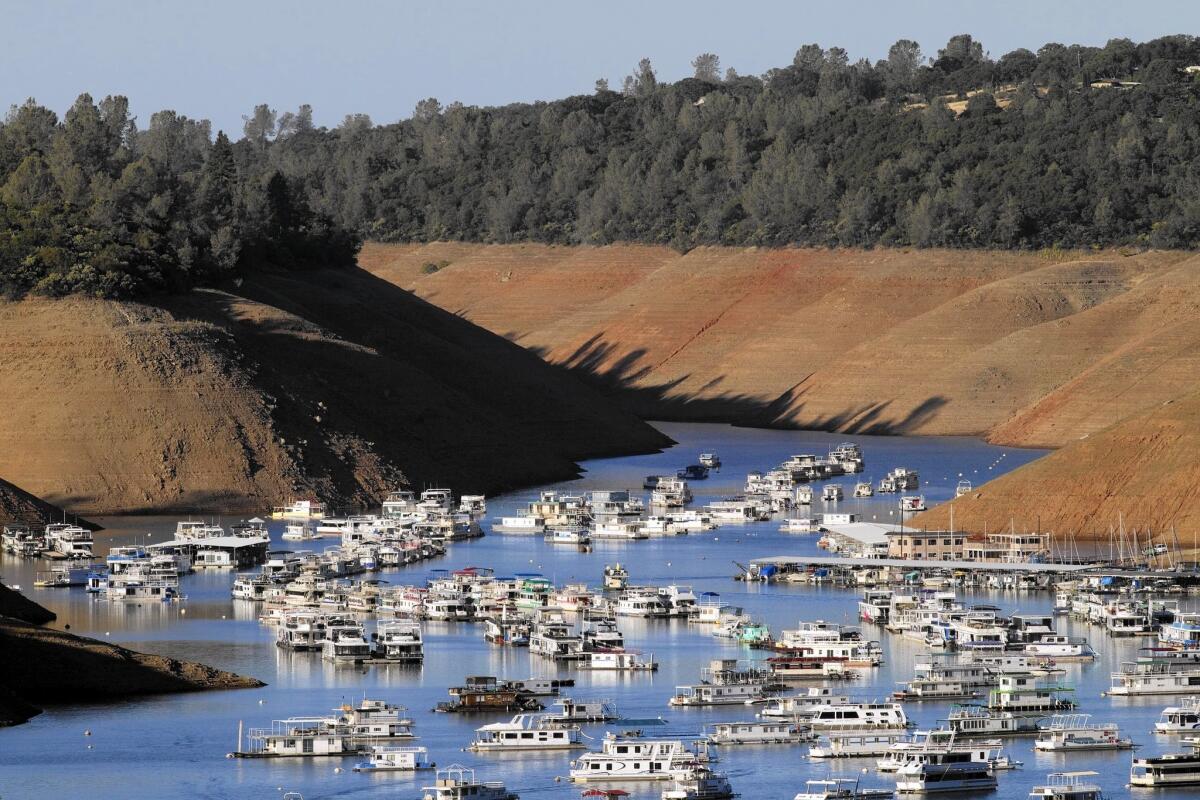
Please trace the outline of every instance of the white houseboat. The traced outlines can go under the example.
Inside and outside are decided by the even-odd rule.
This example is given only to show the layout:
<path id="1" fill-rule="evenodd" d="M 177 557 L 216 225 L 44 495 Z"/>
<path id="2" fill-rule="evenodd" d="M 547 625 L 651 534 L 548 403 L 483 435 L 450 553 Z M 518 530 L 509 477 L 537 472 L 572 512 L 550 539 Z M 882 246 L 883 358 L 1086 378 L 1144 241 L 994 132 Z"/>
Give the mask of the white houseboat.
<path id="1" fill-rule="evenodd" d="M 1100 787 L 1091 780 L 1099 774 L 1094 771 L 1078 771 L 1075 772 L 1050 773 L 1045 784 L 1034 786 L 1029 795 L 1030 800 L 1106 800 Z"/>
<path id="2" fill-rule="evenodd" d="M 380 746 L 371 748 L 369 761 L 357 763 L 353 770 L 357 772 L 415 771 L 433 769 L 436 765 L 429 761 L 427 748 L 423 747 L 388 747 Z"/>
<path id="3" fill-rule="evenodd" d="M 1119 727 L 1116 723 L 1091 724 L 1089 714 L 1053 715 L 1047 725 L 1041 727 L 1034 745 L 1035 750 L 1053 752 L 1133 749 L 1134 745 L 1132 739 L 1120 735 Z"/>
<path id="4" fill-rule="evenodd" d="M 903 706 L 898 703 L 848 703 L 844 704 L 821 706 L 805 721 L 815 733 L 842 732 L 851 732 L 905 730 L 909 724 Z"/>
<path id="5" fill-rule="evenodd" d="M 664 787 L 659 800 L 725 800 L 736 796 L 726 775 L 712 771 L 698 765 L 688 777 L 674 780 Z"/>
<path id="6" fill-rule="evenodd" d="M 423 643 L 421 627 L 418 623 L 404 620 L 379 621 L 372 645 L 372 655 L 374 660 L 391 663 L 419 663 L 423 661 Z"/>
<path id="7" fill-rule="evenodd" d="M 788 722 L 756 721 L 711 723 L 705 727 L 705 738 L 713 745 L 764 744 L 797 744 L 811 740 L 804 727 Z"/>
<path id="8" fill-rule="evenodd" d="M 518 714 L 508 722 L 492 723 L 476 729 L 476 737 L 468 749 L 478 752 L 525 752 L 583 748 L 579 726 L 556 724 L 545 715 L 533 714 Z"/>
<path id="9" fill-rule="evenodd" d="M 690 749 L 680 740 L 660 740 L 636 738 L 618 738 L 611 735 L 605 739 L 599 752 L 587 752 L 570 763 L 570 779 L 574 782 L 609 782 L 674 780 L 688 777 L 699 761 L 705 760 L 707 756 Z"/>
<path id="10" fill-rule="evenodd" d="M 895 791 L 888 789 L 878 789 L 860 788 L 858 778 L 837 778 L 835 779 L 818 779 L 805 781 L 805 789 L 794 796 L 792 800 L 892 800 Z"/>
<path id="11" fill-rule="evenodd" d="M 809 757 L 821 759 L 830 758 L 850 758 L 877 757 L 886 755 L 894 745 L 904 738 L 905 734 L 900 731 L 877 733 L 830 733 L 821 737 L 809 749 Z"/>
<path id="12" fill-rule="evenodd" d="M 1200 667 L 1176 668 L 1188 665 L 1176 665 L 1163 660 L 1124 662 L 1120 671 L 1111 674 L 1112 685 L 1107 694 L 1115 696 L 1152 695 L 1161 694 L 1191 694 L 1200 691 Z"/>
<path id="13" fill-rule="evenodd" d="M 438 770 L 434 786 L 421 787 L 424 793 L 423 800 L 519 800 L 519 796 L 515 793 L 507 790 L 503 782 L 495 781 L 481 782 L 476 780 L 474 770 L 458 765 L 452 765 L 443 770 Z"/>
<path id="14" fill-rule="evenodd" d="M 1135 787 L 1143 787 L 1160 788 L 1178 786 L 1200 786 L 1200 747 L 1193 742 L 1193 751 L 1186 753 L 1169 753 L 1164 755 L 1133 759 L 1130 774 L 1130 784 Z"/>
<path id="15" fill-rule="evenodd" d="M 1163 710 L 1159 719 L 1154 726 L 1155 733 L 1164 734 L 1187 733 L 1194 733 L 1200 730 L 1200 697 L 1188 697 L 1183 700 L 1182 705 L 1168 707 Z"/>

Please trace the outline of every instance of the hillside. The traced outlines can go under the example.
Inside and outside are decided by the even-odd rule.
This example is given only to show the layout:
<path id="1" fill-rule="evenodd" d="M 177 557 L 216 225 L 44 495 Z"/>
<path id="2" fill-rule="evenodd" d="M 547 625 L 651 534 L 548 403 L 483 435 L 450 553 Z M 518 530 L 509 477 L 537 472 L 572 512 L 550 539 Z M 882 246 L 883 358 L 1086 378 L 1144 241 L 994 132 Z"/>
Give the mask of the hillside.
<path id="1" fill-rule="evenodd" d="M 1015 521 L 1017 527 L 1042 525 L 1042 529 L 1064 534 L 1084 530 L 1106 540 L 1108 531 L 1123 523 L 1127 530 L 1136 529 L 1144 543 L 1148 533 L 1169 538 L 1174 527 L 1183 546 L 1195 549 L 1200 525 L 1200 506 L 1195 488 L 1200 475 L 1200 392 L 1193 392 L 1178 399 L 1167 401 L 979 487 L 976 491 L 953 502 L 955 527 L 974 530 L 1003 528 Z M 939 528 L 949 525 L 950 506 L 949 502 L 913 518 L 912 525 Z"/>
<path id="2" fill-rule="evenodd" d="M 0 727 L 22 723 L 41 711 L 35 704 L 99 701 L 149 694 L 259 687 L 263 682 L 194 662 L 135 652 L 122 647 L 58 630 L 43 628 L 12 618 L 0 617 L 0 709 Z"/>
<path id="3" fill-rule="evenodd" d="M 63 510 L 0 478 L 0 525 L 10 521 L 32 525 L 42 525 L 48 522 L 62 521 L 68 517 Z M 71 522 L 95 529 L 99 527 L 92 522 L 74 517 L 70 517 Z M 6 613 L 0 608 L 0 614 Z"/>
<path id="4" fill-rule="evenodd" d="M 985 435 L 1011 446 L 1059 446 L 1200 384 L 1200 261 L 1182 253 L 1099 254 L 702 248 L 682 255 L 663 248 L 614 246 L 599 248 L 449 244 L 366 246 L 360 261 L 365 268 L 561 364 L 621 390 L 620 396 L 642 415 L 857 432 Z M 423 274 L 424 263 L 450 262 L 432 275 Z"/>
<path id="5" fill-rule="evenodd" d="M 360 270 L 261 273 L 231 291 L 201 290 L 138 303 L 85 299 L 34 299 L 0 304 L 0 349 L 6 369 L 0 388 L 0 474 L 46 500 L 80 512 L 260 511 L 299 493 L 313 493 L 337 505 L 365 505 L 397 486 L 450 482 L 456 491 L 489 491 L 576 474 L 575 459 L 662 447 L 666 437 L 609 404 L 578 381 L 522 350 Z"/>
<path id="6" fill-rule="evenodd" d="M 1071 444 L 1200 389 L 1200 257 L 1182 252 L 1001 252 L 700 248 L 685 254 L 644 246 L 570 247 L 437 243 L 426 245 L 367 245 L 359 258 L 363 267 L 595 381 L 646 418 L 721 420 L 751 425 L 825 429 L 848 433 L 975 434 L 1006 445 L 1064 447 L 1049 464 L 1074 464 L 1081 477 L 1096 467 L 1086 449 Z M 1039 483 L 1040 462 L 1005 479 L 1015 488 L 1004 521 L 1018 509 L 1027 524 L 1098 525 L 1124 506 L 1127 520 L 1141 501 L 1081 478 L 1078 497 L 1061 506 Z M 1183 485 L 1161 497 L 1148 520 L 1186 519 L 1200 503 Z M 1115 470 L 1135 469 L 1141 448 L 1107 461 Z M 1169 438 L 1159 445 L 1186 464 L 1195 455 Z"/>

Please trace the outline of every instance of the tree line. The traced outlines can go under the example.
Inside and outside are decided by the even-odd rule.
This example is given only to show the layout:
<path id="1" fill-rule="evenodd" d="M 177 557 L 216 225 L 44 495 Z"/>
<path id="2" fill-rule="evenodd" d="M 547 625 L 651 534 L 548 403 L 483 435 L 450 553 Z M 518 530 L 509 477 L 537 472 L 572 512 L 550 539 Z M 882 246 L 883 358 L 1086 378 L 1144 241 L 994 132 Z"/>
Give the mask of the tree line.
<path id="1" fill-rule="evenodd" d="M 0 126 L 0 290 L 5 296 L 85 294 L 106 297 L 126 297 L 215 284 L 266 264 L 288 269 L 353 264 L 358 245 L 356 234 L 313 208 L 304 189 L 273 166 L 261 144 L 248 134 L 235 145 L 223 132 L 212 138 L 210 123 L 163 110 L 153 115 L 145 130 L 138 130 L 125 97 L 107 97 L 98 103 L 84 93 L 61 118 L 32 100 L 13 108 Z"/>
<path id="2" fill-rule="evenodd" d="M 1053 44 L 992 58 L 975 38 L 960 34 L 928 58 L 915 41 L 899 40 L 884 59 L 851 61 L 844 49 L 800 46 L 792 63 L 753 77 L 722 69 L 717 55 L 705 52 L 692 61 L 693 77 L 662 83 L 647 58 L 614 90 L 602 79 L 591 93 L 558 100 L 482 108 L 423 100 L 408 119 L 384 126 L 354 114 L 332 129 L 316 127 L 309 106 L 281 114 L 263 104 L 246 117 L 241 139 L 211 138 L 209 125 L 164 110 L 138 131 L 123 98 L 81 99 L 61 119 L 32 102 L 13 110 L 0 128 L 0 264 L 5 292 L 128 294 L 213 282 L 265 264 L 289 267 L 351 263 L 358 239 L 581 243 L 646 242 L 686 249 L 703 244 L 1040 248 L 1112 245 L 1196 248 L 1200 230 L 1200 39 L 1175 35 L 1141 43 L 1115 39 L 1103 47 Z"/>

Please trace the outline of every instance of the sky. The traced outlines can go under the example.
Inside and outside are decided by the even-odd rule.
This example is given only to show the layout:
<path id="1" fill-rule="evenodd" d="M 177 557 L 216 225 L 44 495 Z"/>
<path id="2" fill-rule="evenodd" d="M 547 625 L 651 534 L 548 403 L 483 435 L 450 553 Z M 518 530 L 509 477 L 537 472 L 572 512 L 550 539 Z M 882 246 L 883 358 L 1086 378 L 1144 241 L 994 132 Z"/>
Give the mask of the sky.
<path id="1" fill-rule="evenodd" d="M 1048 41 L 1100 45 L 1117 36 L 1141 41 L 1172 33 L 1200 33 L 1200 3 L 1195 0 L 1090 1 L 1064 0 L 897 0 L 824 2 L 733 0 L 605 0 L 588 4 L 574 0 L 437 0 L 433 2 L 354 0 L 119 0 L 110 4 L 77 0 L 3 0 L 0 27 L 0 103 L 4 108 L 32 97 L 61 114 L 82 91 L 94 95 L 125 94 L 143 128 L 154 111 L 169 108 L 240 135 L 242 116 L 264 101 L 281 112 L 310 103 L 317 125 L 334 126 L 348 113 L 367 113 L 377 123 L 409 117 L 416 102 L 426 96 L 478 106 L 551 99 L 592 91 L 596 78 L 607 77 L 615 89 L 642 57 L 650 57 L 660 80 L 673 81 L 691 74 L 690 61 L 698 53 L 713 52 L 743 75 L 789 64 L 798 46 L 811 42 L 847 48 L 852 58 L 880 59 L 896 39 L 913 38 L 932 56 L 953 34 L 972 33 L 995 58 L 1019 46 L 1035 50 Z"/>

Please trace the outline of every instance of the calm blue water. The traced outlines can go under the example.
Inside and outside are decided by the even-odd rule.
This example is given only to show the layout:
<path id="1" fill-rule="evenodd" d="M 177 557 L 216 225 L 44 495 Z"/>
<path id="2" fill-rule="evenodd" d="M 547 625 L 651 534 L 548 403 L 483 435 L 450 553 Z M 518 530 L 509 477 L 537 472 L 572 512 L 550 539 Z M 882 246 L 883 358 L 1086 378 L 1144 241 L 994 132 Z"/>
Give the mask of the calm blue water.
<path id="1" fill-rule="evenodd" d="M 273 645 L 273 631 L 256 622 L 257 607 L 230 600 L 231 573 L 210 571 L 183 578 L 184 604 L 136 606 L 92 600 L 80 590 L 26 590 L 76 631 L 140 649 L 197 660 L 267 681 L 264 689 L 168 696 L 49 710 L 26 725 L 0 731 L 0 798 L 275 798 L 292 789 L 308 798 L 416 798 L 432 774 L 359 775 L 348 770 L 353 761 L 225 760 L 235 746 L 238 721 L 257 727 L 277 718 L 321 713 L 364 694 L 405 704 L 413 710 L 420 741 L 440 766 L 456 762 L 477 767 L 481 777 L 502 779 L 524 798 L 578 798 L 581 789 L 553 779 L 566 774 L 569 755 L 498 756 L 463 753 L 475 727 L 495 719 L 429 713 L 435 703 L 447 699 L 446 688 L 468 675 L 491 674 L 515 678 L 551 674 L 556 668 L 524 651 L 487 646 L 477 625 L 426 624 L 426 661 L 422 668 L 334 668 L 315 655 L 283 653 Z M 598 582 L 605 562 L 624 561 L 636 583 L 689 583 L 698 591 L 714 591 L 780 630 L 802 619 L 855 620 L 857 596 L 851 590 L 747 584 L 733 582 L 734 562 L 765 555 L 816 552 L 815 537 L 780 534 L 774 521 L 683 537 L 626 543 L 599 542 L 592 553 L 546 545 L 538 538 L 496 535 L 453 546 L 446 558 L 381 575 L 395 583 L 421 582 L 431 569 L 488 565 L 501 574 L 538 571 L 555 580 Z M 632 676 L 577 673 L 573 696 L 612 698 L 626 718 L 664 717 L 668 724 L 652 732 L 693 736 L 706 722 L 752 718 L 746 709 L 678 711 L 666 707 L 674 685 L 695 682 L 710 658 L 753 655 L 685 623 L 620 620 L 630 646 L 653 654 L 661 666 L 657 674 Z M 794 452 L 822 453 L 845 437 L 691 424 L 661 424 L 680 446 L 662 454 L 588 462 L 585 477 L 558 486 L 575 490 L 640 487 L 643 475 L 674 471 L 704 450 L 718 450 L 725 466 L 708 481 L 694 483 L 698 503 L 739 490 L 747 470 L 768 469 Z M 929 501 L 950 498 L 961 473 L 977 483 L 1039 457 L 1039 452 L 993 447 L 968 438 L 857 438 L 867 458 L 866 476 L 876 479 L 898 464 L 919 469 Z M 1063 621 L 1064 630 L 1089 637 L 1102 656 L 1095 664 L 1068 666 L 1065 678 L 1097 721 L 1116 721 L 1150 753 L 1169 749 L 1170 741 L 1148 733 L 1168 697 L 1129 703 L 1099 698 L 1111 671 L 1136 650 L 1136 642 L 1108 640 L 1099 630 Z M 802 747 L 725 748 L 719 764 L 745 798 L 791 798 L 807 778 L 858 775 L 872 761 L 809 762 Z M 1001 774 L 997 799 L 1021 798 L 1050 771 L 1094 768 L 1111 797 L 1125 796 L 1130 754 L 1033 755 L 1030 740 L 1012 740 L 1006 751 L 1025 762 L 1025 769 Z M 908 676 L 923 647 L 869 628 L 882 641 L 887 663 L 847 690 L 853 697 L 883 698 Z M 100 546 L 169 538 L 175 519 L 106 519 Z M 1052 598 L 1044 594 L 982 593 L 973 596 L 1012 611 L 1048 611 Z M 838 504 L 884 522 L 894 508 L 895 496 Z M 535 489 L 489 499 L 488 519 L 513 511 L 537 494 Z M 11 560 L 0 562 L 5 582 L 31 587 L 36 564 Z M 909 704 L 908 711 L 922 726 L 936 726 L 950 703 Z M 662 786 L 627 786 L 636 798 L 657 798 Z M 872 773 L 862 776 L 870 785 L 889 786 L 889 778 Z M 606 726 L 594 725 L 584 731 L 600 739 Z"/>

